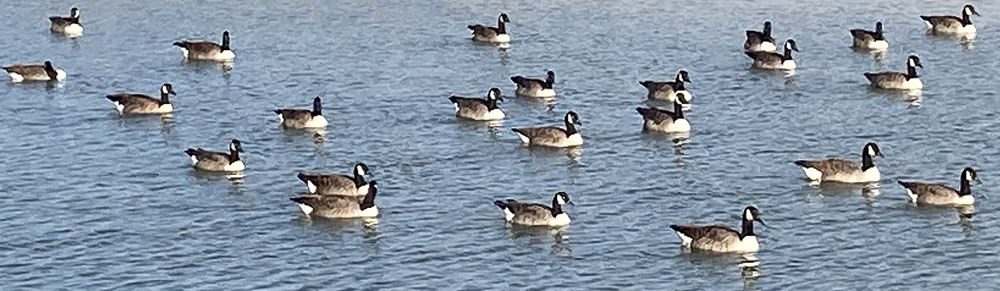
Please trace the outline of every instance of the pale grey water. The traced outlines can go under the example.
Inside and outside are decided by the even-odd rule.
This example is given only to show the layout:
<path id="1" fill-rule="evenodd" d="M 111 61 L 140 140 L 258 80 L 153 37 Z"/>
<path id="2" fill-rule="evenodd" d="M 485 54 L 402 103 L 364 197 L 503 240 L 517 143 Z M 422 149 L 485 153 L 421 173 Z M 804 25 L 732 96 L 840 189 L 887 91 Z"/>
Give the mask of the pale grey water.
<path id="1" fill-rule="evenodd" d="M 343 290 L 645 290 L 832 290 L 995 289 L 998 252 L 997 167 L 998 33 L 1000 9 L 978 2 L 980 33 L 972 45 L 926 36 L 919 14 L 959 14 L 963 1 L 828 1 L 664 1 L 430 1 L 108 1 L 81 3 L 85 35 L 74 39 L 50 36 L 47 16 L 67 14 L 71 3 L 61 1 L 5 2 L 0 10 L 0 64 L 52 61 L 70 76 L 54 88 L 39 84 L 0 83 L 0 221 L 0 290 L 74 289 L 271 290 L 310 289 Z M 294 176 L 299 171 L 347 172 L 357 161 L 369 164 L 381 186 L 379 225 L 303 219 L 289 199 L 305 188 Z M 756 227 L 762 244 L 759 268 L 740 268 L 741 257 L 685 254 L 667 224 L 718 223 L 735 226 L 745 205 L 757 205 L 769 227 Z M 672 139 L 641 134 L 635 107 L 646 105 L 640 79 L 670 80 L 681 67 L 691 72 L 693 99 L 691 140 L 677 147 Z M 857 187 L 809 187 L 792 160 L 829 157 L 858 158 L 863 143 L 877 141 L 887 157 L 876 160 L 884 176 L 878 196 L 863 195 Z M 960 169 L 976 166 L 984 183 L 973 186 L 978 199 L 972 219 L 961 218 L 955 209 L 911 206 L 895 179 L 918 179 L 956 183 Z M 546 202 L 560 189 L 571 193 L 573 224 L 563 232 L 508 230 L 491 200 L 509 198 Z M 747 69 L 751 61 L 740 52 L 744 29 L 759 29 L 763 20 L 773 20 L 776 39 L 797 39 L 799 68 L 791 78 Z M 586 143 L 580 152 L 523 149 L 509 127 L 559 124 L 566 109 L 580 112 Z M 232 137 L 245 141 L 246 178 L 234 184 L 222 177 L 195 173 L 183 151 L 188 146 L 224 150 Z M 505 91 L 508 119 L 495 132 L 480 124 L 456 121 L 446 97 L 452 94 L 481 97 L 493 85 Z M 172 82 L 177 93 L 173 117 L 119 117 L 103 95 L 124 91 L 154 93 L 162 82 Z M 909 53 L 921 55 L 925 88 L 918 106 L 903 95 L 869 90 L 861 72 L 902 69 Z M 222 30 L 230 30 L 237 59 L 231 72 L 214 65 L 184 64 L 174 41 L 191 38 L 218 41 Z M 306 107 L 314 95 L 324 96 L 330 133 L 322 141 L 305 132 L 280 130 L 271 110 L 277 107 Z M 541 77 L 548 68 L 556 72 L 559 97 L 554 107 L 512 96 L 511 75 Z M 466 24 L 494 22 L 499 11 L 510 14 L 513 43 L 507 52 L 469 43 Z M 849 28 L 872 28 L 876 20 L 884 21 L 891 48 L 881 61 L 849 50 Z"/>

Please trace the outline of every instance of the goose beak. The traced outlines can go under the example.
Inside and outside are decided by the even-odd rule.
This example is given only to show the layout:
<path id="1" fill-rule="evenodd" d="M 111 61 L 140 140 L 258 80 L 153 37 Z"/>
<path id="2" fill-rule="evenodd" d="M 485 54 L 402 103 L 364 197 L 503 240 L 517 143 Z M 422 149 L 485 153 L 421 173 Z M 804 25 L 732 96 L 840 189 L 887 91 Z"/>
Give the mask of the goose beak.
<path id="1" fill-rule="evenodd" d="M 576 204 L 571 201 L 567 201 L 566 204 L 570 205 L 574 205 Z"/>
<path id="2" fill-rule="evenodd" d="M 757 218 L 754 220 L 758 222 L 762 225 L 766 227 L 767 226 L 763 220 L 759 218 Z"/>

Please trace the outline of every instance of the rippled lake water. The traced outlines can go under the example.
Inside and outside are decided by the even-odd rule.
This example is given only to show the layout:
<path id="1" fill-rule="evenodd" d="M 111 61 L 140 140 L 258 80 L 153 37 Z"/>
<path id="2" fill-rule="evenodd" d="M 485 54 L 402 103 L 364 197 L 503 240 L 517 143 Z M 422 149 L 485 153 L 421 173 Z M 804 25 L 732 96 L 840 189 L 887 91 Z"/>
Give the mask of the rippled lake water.
<path id="1" fill-rule="evenodd" d="M 0 64 L 51 61 L 69 74 L 60 85 L 0 83 L 0 222 L 0 290 L 102 289 L 405 290 L 648 290 L 980 290 L 996 288 L 998 277 L 997 166 L 997 113 L 1000 8 L 977 2 L 979 35 L 972 43 L 927 36 L 918 14 L 960 14 L 961 1 L 708 1 L 677 3 L 658 1 L 385 1 L 109 1 L 80 3 L 85 34 L 75 39 L 49 35 L 47 16 L 67 14 L 71 4 L 63 1 L 5 2 L 0 10 Z M 367 162 L 381 187 L 379 224 L 305 219 L 288 199 L 306 189 L 294 176 L 300 171 L 347 173 L 355 162 Z M 757 227 L 763 249 L 753 258 L 691 254 L 681 250 L 669 224 L 685 223 L 738 225 L 741 208 L 756 204 L 769 227 Z M 670 80 L 680 68 L 690 72 L 694 104 L 687 114 L 694 129 L 686 140 L 640 133 L 641 119 L 633 108 L 647 105 L 641 80 Z M 859 159 L 863 143 L 877 141 L 886 156 L 875 161 L 885 177 L 875 193 L 856 187 L 810 187 L 792 160 L 832 157 Z M 911 206 L 897 178 L 955 183 L 964 166 L 978 168 L 982 184 L 973 186 L 978 200 L 971 218 L 952 209 Z M 575 221 L 564 231 L 510 229 L 490 201 L 505 198 L 547 202 L 558 191 L 568 191 L 576 204 L 566 209 Z M 792 77 L 753 70 L 741 46 L 746 28 L 758 30 L 765 19 L 773 21 L 776 40 L 796 39 L 798 68 Z M 586 145 L 574 151 L 522 148 L 510 127 L 560 124 L 567 109 L 580 113 Z M 188 146 L 222 150 L 233 137 L 242 140 L 248 169 L 241 181 L 195 172 L 183 152 Z M 161 83 L 170 81 L 177 92 L 173 116 L 119 117 L 104 95 L 119 92 L 155 93 Z M 483 96 L 491 86 L 503 89 L 508 118 L 499 128 L 455 120 L 448 95 Z M 904 69 L 907 54 L 921 55 L 925 88 L 919 97 L 870 90 L 862 72 Z M 237 58 L 232 67 L 185 63 L 173 42 L 183 39 L 219 40 L 222 30 L 230 31 Z M 323 96 L 330 131 L 321 139 L 309 132 L 281 130 L 271 110 L 277 107 L 308 107 L 313 96 Z M 556 71 L 557 102 L 547 103 L 514 97 L 510 75 L 543 76 L 546 70 Z M 499 11 L 508 13 L 513 42 L 507 50 L 470 43 L 466 24 L 494 24 Z M 883 20 L 891 49 L 878 56 L 851 51 L 849 28 L 871 28 Z"/>

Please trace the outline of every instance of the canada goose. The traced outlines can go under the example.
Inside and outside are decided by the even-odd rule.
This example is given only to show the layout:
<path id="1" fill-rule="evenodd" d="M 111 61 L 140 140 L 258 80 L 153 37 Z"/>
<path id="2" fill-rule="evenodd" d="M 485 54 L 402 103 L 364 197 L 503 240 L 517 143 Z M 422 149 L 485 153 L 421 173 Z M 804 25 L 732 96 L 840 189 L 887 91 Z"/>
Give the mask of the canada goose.
<path id="1" fill-rule="evenodd" d="M 282 126 L 290 128 L 320 128 L 325 127 L 329 124 L 323 115 L 322 116 L 321 98 L 317 96 L 313 100 L 313 110 L 303 109 L 277 109 L 273 111 L 279 116 Z"/>
<path id="2" fill-rule="evenodd" d="M 194 42 L 184 41 L 172 43 L 176 46 L 180 47 L 183 53 L 185 58 L 192 60 L 204 60 L 227 61 L 234 59 L 235 55 L 230 48 L 230 39 L 228 31 L 224 31 L 221 45 L 211 42 L 204 41 L 202 42 Z"/>
<path id="3" fill-rule="evenodd" d="M 862 163 L 860 166 L 856 163 L 840 159 L 829 159 L 812 161 L 808 160 L 803 160 L 795 161 L 794 164 L 800 166 L 809 180 L 814 181 L 829 181 L 847 183 L 862 183 L 877 182 L 882 178 L 878 169 L 874 164 L 872 160 L 873 156 L 884 157 L 876 143 L 870 142 L 863 147 L 862 156 Z"/>
<path id="4" fill-rule="evenodd" d="M 555 77 L 554 72 L 548 70 L 546 80 L 533 79 L 520 76 L 515 76 L 510 78 L 517 86 L 515 93 L 518 95 L 543 98 L 548 97 L 554 97 L 556 93 L 553 88 Z"/>
<path id="5" fill-rule="evenodd" d="M 311 174 L 299 173 L 297 178 L 306 183 L 309 193 L 345 195 L 352 196 L 361 196 L 368 193 L 369 183 L 365 181 L 365 176 L 368 170 L 368 166 L 363 163 L 357 163 L 354 167 L 353 176 L 338 174 Z"/>
<path id="6" fill-rule="evenodd" d="M 714 252 L 754 252 L 758 251 L 760 246 L 753 229 L 753 222 L 756 221 L 766 226 L 759 216 L 758 209 L 752 206 L 748 206 L 743 210 L 742 227 L 740 231 L 735 230 L 723 225 L 696 226 L 686 225 L 670 225 L 669 227 L 675 231 L 680 238 L 683 246 L 693 249 Z"/>
<path id="7" fill-rule="evenodd" d="M 664 132 L 686 132 L 690 131 L 690 125 L 684 116 L 682 108 L 682 101 L 685 97 L 677 96 L 677 100 L 674 101 L 674 112 L 659 109 L 655 107 L 645 108 L 639 107 L 635 109 L 643 116 L 644 121 L 643 126 L 644 130 Z"/>
<path id="8" fill-rule="evenodd" d="M 926 16 L 920 16 L 929 27 L 929 29 L 936 33 L 957 34 L 972 34 L 976 33 L 976 29 L 970 20 L 970 14 L 981 16 L 972 5 L 965 5 L 963 9 L 961 18 L 950 15 Z"/>
<path id="9" fill-rule="evenodd" d="M 494 43 L 506 43 L 510 42 L 510 37 L 506 30 L 505 23 L 510 22 L 507 15 L 502 12 L 498 18 L 498 27 L 491 27 L 478 24 L 468 25 L 468 27 L 472 32 L 473 35 L 472 40 L 474 41 Z"/>
<path id="10" fill-rule="evenodd" d="M 352 196 L 324 195 L 307 195 L 289 199 L 296 203 L 304 214 L 310 216 L 315 216 L 327 218 L 372 218 L 378 216 L 378 209 L 374 202 L 377 192 L 377 185 L 376 181 L 370 181 L 370 186 L 366 191 L 363 199 L 359 202 L 357 198 Z"/>
<path id="11" fill-rule="evenodd" d="M 970 205 L 974 203 L 974 198 L 970 186 L 970 181 L 974 180 L 978 181 L 976 171 L 971 168 L 966 168 L 961 172 L 959 190 L 952 188 L 941 183 L 911 182 L 897 181 L 903 187 L 914 203 L 937 205 Z"/>
<path id="12" fill-rule="evenodd" d="M 50 23 L 51 21 L 50 31 L 56 33 L 60 33 L 72 35 L 78 34 L 82 33 L 83 29 L 80 23 L 80 13 L 77 7 L 73 7 L 70 12 L 70 17 L 55 16 L 49 17 Z"/>
<path id="13" fill-rule="evenodd" d="M 779 54 L 774 52 L 759 51 L 751 52 L 745 52 L 745 54 L 754 60 L 753 66 L 763 69 L 777 69 L 790 70 L 796 68 L 796 64 L 792 57 L 791 52 L 794 51 L 798 52 L 799 51 L 794 40 L 788 39 L 785 44 L 783 54 Z"/>
<path id="14" fill-rule="evenodd" d="M 853 38 L 853 47 L 860 49 L 879 50 L 887 49 L 888 43 L 883 34 L 883 26 L 882 22 L 877 22 L 875 31 L 870 31 L 862 29 L 852 29 L 850 32 Z"/>
<path id="15" fill-rule="evenodd" d="M 568 225 L 570 222 L 570 218 L 562 209 L 562 205 L 567 204 L 572 204 L 566 192 L 557 192 L 553 198 L 551 207 L 542 204 L 534 203 L 522 203 L 512 199 L 508 199 L 504 201 L 497 200 L 493 203 L 503 211 L 506 221 L 515 224 L 531 226 L 548 226 L 555 227 Z"/>
<path id="16" fill-rule="evenodd" d="M 497 101 L 504 101 L 499 88 L 491 88 L 488 92 L 486 99 L 454 96 L 449 97 L 455 108 L 455 116 L 473 120 L 499 120 L 505 118 L 505 113 L 497 106 Z"/>
<path id="17" fill-rule="evenodd" d="M 66 78 L 66 74 L 63 70 L 54 68 L 50 61 L 45 61 L 44 64 L 36 64 L 24 65 L 16 64 L 2 68 L 8 73 L 11 78 L 12 82 L 33 81 L 59 81 Z"/>
<path id="18" fill-rule="evenodd" d="M 122 93 L 105 96 L 106 98 L 113 102 L 119 113 L 124 114 L 166 113 L 172 112 L 172 106 L 169 100 L 169 94 L 177 95 L 170 83 L 164 83 L 160 88 L 160 98 L 158 99 L 143 94 L 131 93 Z"/>
<path id="19" fill-rule="evenodd" d="M 922 82 L 917 75 L 915 67 L 922 67 L 919 57 L 915 55 L 912 55 L 907 58 L 907 73 L 889 71 L 874 73 L 864 73 L 864 75 L 870 82 L 872 86 L 880 88 L 891 89 L 922 89 Z"/>
<path id="20" fill-rule="evenodd" d="M 674 102 L 682 93 L 685 97 L 684 104 L 689 104 L 692 96 L 684 87 L 684 82 L 691 82 L 688 76 L 688 72 L 684 70 L 680 70 L 677 74 L 673 82 L 658 82 L 649 80 L 640 82 L 638 82 L 648 90 L 647 98 L 650 100 L 664 100 L 670 102 Z"/>
<path id="21" fill-rule="evenodd" d="M 570 110 L 565 116 L 565 121 L 566 129 L 555 127 L 538 127 L 516 128 L 512 129 L 520 138 L 524 144 L 531 145 L 551 147 L 569 147 L 583 145 L 583 140 L 581 135 L 575 128 L 574 124 L 581 125 L 578 114 Z"/>
<path id="22" fill-rule="evenodd" d="M 240 141 L 233 139 L 229 146 L 230 153 L 208 151 L 201 148 L 189 148 L 184 152 L 190 157 L 195 168 L 208 171 L 220 171 L 233 172 L 245 170 L 245 165 L 239 156 L 239 152 L 243 152 Z"/>
<path id="23" fill-rule="evenodd" d="M 776 44 L 775 40 L 771 35 L 771 23 L 767 20 L 764 24 L 763 31 L 746 30 L 746 40 L 743 45 L 745 51 L 761 51 L 774 52 L 776 49 Z"/>

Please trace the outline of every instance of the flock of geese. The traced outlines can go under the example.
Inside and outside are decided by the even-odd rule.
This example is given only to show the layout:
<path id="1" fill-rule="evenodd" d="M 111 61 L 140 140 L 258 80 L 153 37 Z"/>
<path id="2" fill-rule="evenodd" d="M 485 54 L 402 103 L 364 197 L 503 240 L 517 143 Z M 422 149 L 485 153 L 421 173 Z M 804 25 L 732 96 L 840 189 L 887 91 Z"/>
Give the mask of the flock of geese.
<path id="1" fill-rule="evenodd" d="M 305 184 L 309 194 L 292 199 L 305 215 L 329 218 L 373 218 L 379 215 L 376 203 L 377 181 L 366 181 L 367 165 L 359 163 L 354 166 L 352 174 L 298 174 L 297 178 Z M 717 252 L 756 252 L 760 247 L 754 233 L 754 222 L 764 223 L 757 208 L 748 205 L 742 212 L 742 224 L 739 230 L 720 225 L 670 225 L 680 238 L 682 245 L 698 250 Z M 643 119 L 643 130 L 673 133 L 689 132 L 691 127 L 684 115 L 684 108 L 692 103 L 692 95 L 683 85 L 690 81 L 688 71 L 680 70 L 673 81 L 643 81 L 638 83 L 648 90 L 647 99 L 673 103 L 672 111 L 655 107 L 635 108 Z M 862 149 L 861 163 L 840 159 L 800 160 L 793 163 L 802 168 L 807 179 L 816 182 L 877 183 L 882 177 L 872 158 L 883 155 L 876 143 L 866 143 Z M 553 197 L 550 205 L 520 202 L 514 199 L 498 200 L 493 203 L 502 211 L 505 220 L 512 224 L 532 226 L 561 227 L 570 224 L 570 219 L 562 206 L 572 203 L 567 192 L 558 192 Z M 765 22 L 762 31 L 747 31 L 743 49 L 757 69 L 794 70 L 796 65 L 791 53 L 799 50 L 794 40 L 789 39 L 783 44 L 783 53 L 777 53 L 771 22 Z M 958 190 L 940 183 L 898 181 L 915 203 L 942 205 L 971 205 L 974 201 L 969 182 L 977 180 L 975 169 L 967 168 L 960 173 Z M 563 126 L 512 128 L 524 145 L 562 148 L 582 145 L 585 140 L 575 126 L 582 125 L 578 113 L 570 111 L 565 114 Z M 120 114 L 161 114 L 173 112 L 169 96 L 177 94 L 170 83 L 160 85 L 159 98 L 137 93 L 119 93 L 106 96 Z M 499 88 L 490 88 L 484 98 L 453 96 L 449 97 L 458 118 L 482 121 L 492 121 L 504 119 L 507 114 L 497 106 L 503 99 Z M 246 167 L 239 156 L 243 149 L 239 140 L 233 139 L 229 144 L 228 152 L 209 151 L 201 148 L 190 148 L 185 151 L 196 169 L 205 171 L 242 172 Z M 230 62 L 236 57 L 230 46 L 230 37 L 228 31 L 222 33 L 222 43 L 202 41 L 181 41 L 173 43 L 187 60 Z M 915 90 L 923 87 L 914 67 L 922 67 L 919 57 L 912 55 L 907 58 L 907 72 L 880 72 L 863 74 L 875 88 Z M 919 16 L 928 24 L 930 33 L 974 37 L 976 30 L 969 17 L 978 14 L 972 5 L 965 5 L 960 16 Z M 315 97 L 311 109 L 278 109 L 274 111 L 284 128 L 324 128 L 329 124 L 322 114 L 322 99 Z M 35 81 L 56 82 L 66 79 L 66 73 L 46 60 L 43 64 L 15 65 L 4 67 L 13 82 Z M 517 95 L 534 98 L 555 98 L 555 73 L 549 70 L 543 80 L 518 76 L 511 77 Z M 472 41 L 506 46 L 511 40 L 506 25 L 510 20 L 506 14 L 499 14 L 496 27 L 477 24 L 467 26 L 472 32 Z M 858 29 L 851 30 L 853 48 L 867 50 L 885 50 L 889 44 L 884 35 L 882 23 L 877 22 L 874 31 Z M 72 7 L 69 17 L 51 16 L 51 33 L 79 36 L 83 31 L 79 10 Z"/>

